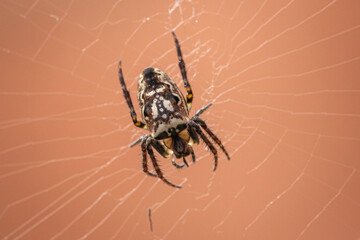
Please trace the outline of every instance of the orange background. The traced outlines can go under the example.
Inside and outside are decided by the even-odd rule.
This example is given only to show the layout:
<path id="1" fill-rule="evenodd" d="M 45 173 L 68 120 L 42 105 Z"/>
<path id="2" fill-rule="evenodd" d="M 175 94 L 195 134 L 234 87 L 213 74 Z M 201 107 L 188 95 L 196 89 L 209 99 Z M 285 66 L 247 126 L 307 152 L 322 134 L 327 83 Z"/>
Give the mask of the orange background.
<path id="1" fill-rule="evenodd" d="M 360 1 L 301 1 L 297 0 L 245 1 L 182 1 L 50 0 L 16 1 L 5 0 L 0 2 L 0 70 L 1 74 L 0 109 L 0 192 L 0 239 L 283 239 L 359 239 L 360 235 L 360 67 Z M 195 148 L 197 162 L 186 169 L 176 170 L 168 160 L 156 155 L 166 177 L 172 182 L 184 186 L 180 191 L 142 173 L 140 146 L 129 148 L 130 143 L 147 132 L 133 126 L 117 77 L 117 62 L 121 58 L 126 81 L 139 116 L 136 97 L 137 77 L 148 66 L 158 67 L 172 77 L 184 92 L 171 31 L 175 30 L 181 44 L 194 96 L 193 113 L 211 101 L 214 105 L 202 116 L 224 144 L 231 156 L 230 162 L 219 150 L 219 167 L 212 173 L 213 158 L 203 143 Z M 153 228 L 151 233 L 148 213 L 150 208 Z"/>

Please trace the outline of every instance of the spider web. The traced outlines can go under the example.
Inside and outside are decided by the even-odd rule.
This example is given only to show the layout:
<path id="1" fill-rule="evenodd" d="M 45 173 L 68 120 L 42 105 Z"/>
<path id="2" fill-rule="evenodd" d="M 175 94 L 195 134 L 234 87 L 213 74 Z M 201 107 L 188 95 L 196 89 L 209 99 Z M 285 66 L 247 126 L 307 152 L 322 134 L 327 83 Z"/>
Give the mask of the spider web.
<path id="1" fill-rule="evenodd" d="M 109 1 L 51 0 L 18 1 L 2 0 L 0 6 L 1 105 L 0 186 L 0 239 L 301 239 L 360 239 L 360 120 L 360 67 L 360 19 L 358 15 L 359 4 L 354 1 L 302 1 L 298 0 L 228 1 L 217 2 L 201 1 Z M 214 105 L 202 116 L 224 144 L 231 156 L 230 162 L 219 149 L 219 168 L 213 173 L 213 157 L 203 144 L 194 148 L 198 160 L 187 169 L 176 170 L 168 160 L 156 155 L 166 177 L 172 182 L 184 186 L 178 190 L 144 174 L 141 169 L 141 155 L 139 146 L 129 148 L 130 143 L 146 132 L 133 126 L 117 77 L 117 61 L 122 59 L 125 78 L 137 111 L 136 91 L 137 77 L 144 68 L 154 66 L 168 73 L 184 91 L 170 30 L 175 30 L 180 42 L 194 94 L 193 113 L 211 101 Z"/>

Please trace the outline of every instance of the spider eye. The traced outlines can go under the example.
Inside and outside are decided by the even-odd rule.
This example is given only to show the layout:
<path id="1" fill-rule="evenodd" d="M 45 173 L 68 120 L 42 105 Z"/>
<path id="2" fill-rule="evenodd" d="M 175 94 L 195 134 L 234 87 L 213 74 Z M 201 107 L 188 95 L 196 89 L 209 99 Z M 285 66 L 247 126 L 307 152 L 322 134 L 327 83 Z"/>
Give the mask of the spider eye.
<path id="1" fill-rule="evenodd" d="M 172 95 L 172 96 L 176 102 L 177 105 L 180 100 L 179 97 L 175 96 L 177 95 Z"/>

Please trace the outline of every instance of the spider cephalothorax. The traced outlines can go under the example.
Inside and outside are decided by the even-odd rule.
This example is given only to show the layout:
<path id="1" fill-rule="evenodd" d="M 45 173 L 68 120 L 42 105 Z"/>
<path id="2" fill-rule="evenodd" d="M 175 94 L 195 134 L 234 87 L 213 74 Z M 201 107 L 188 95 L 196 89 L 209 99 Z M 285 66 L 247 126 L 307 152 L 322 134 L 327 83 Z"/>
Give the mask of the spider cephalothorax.
<path id="1" fill-rule="evenodd" d="M 148 129 L 151 133 L 143 136 L 133 143 L 132 147 L 141 141 L 142 154 L 143 160 L 143 171 L 149 175 L 161 178 L 166 183 L 174 187 L 182 187 L 171 183 L 163 176 L 156 159 L 152 148 L 155 148 L 162 156 L 166 158 L 173 154 L 178 158 L 182 158 L 185 164 L 177 164 L 173 158 L 172 163 L 175 167 L 180 168 L 188 166 L 185 157 L 191 154 L 193 162 L 195 162 L 195 155 L 191 145 L 199 143 L 199 137 L 202 139 L 212 152 L 214 156 L 214 172 L 217 166 L 217 151 L 206 135 L 202 132 L 201 127 L 217 143 L 226 155 L 229 160 L 230 158 L 221 142 L 211 130 L 207 126 L 205 122 L 198 116 L 211 106 L 211 103 L 201 109 L 190 119 L 189 116 L 193 97 L 191 88 L 187 78 L 186 70 L 179 43 L 174 32 L 172 32 L 177 50 L 179 65 L 187 94 L 186 99 L 172 79 L 171 79 L 163 72 L 156 68 L 146 68 L 140 75 L 138 86 L 138 99 L 142 118 L 145 122 L 138 121 L 133 105 L 122 74 L 121 61 L 119 64 L 119 77 L 120 81 L 126 101 L 130 109 L 130 113 L 135 126 L 145 129 Z M 148 170 L 147 161 L 147 154 L 149 155 L 153 164 L 156 174 Z"/>

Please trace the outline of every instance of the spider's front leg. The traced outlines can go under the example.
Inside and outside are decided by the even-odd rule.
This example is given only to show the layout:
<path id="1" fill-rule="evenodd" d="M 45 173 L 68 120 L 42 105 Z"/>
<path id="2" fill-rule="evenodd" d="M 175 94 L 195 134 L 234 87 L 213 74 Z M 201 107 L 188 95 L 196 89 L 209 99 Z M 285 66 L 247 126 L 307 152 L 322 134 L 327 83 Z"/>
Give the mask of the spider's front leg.
<path id="1" fill-rule="evenodd" d="M 152 137 L 148 137 L 146 140 L 146 149 L 152 161 L 153 165 L 158 177 L 163 181 L 169 185 L 176 188 L 181 188 L 181 186 L 177 185 L 174 184 L 168 181 L 164 176 L 158 164 L 153 151 L 152 148 L 152 146 L 157 145 L 157 140 L 153 139 Z"/>
<path id="2" fill-rule="evenodd" d="M 185 158 L 185 156 L 183 156 L 183 162 L 185 163 L 181 164 L 177 164 L 175 161 L 175 157 L 173 156 L 172 160 L 172 164 L 177 168 L 182 168 L 186 166 L 189 167 L 189 166 Z M 193 164 L 194 163 L 195 163 L 196 160 L 194 151 L 193 150 L 191 146 L 189 145 L 187 146 L 192 157 Z M 197 135 L 196 136 L 197 138 Z"/>
<path id="3" fill-rule="evenodd" d="M 146 147 L 147 137 L 148 139 L 149 135 L 144 135 L 142 138 L 141 144 L 142 156 L 142 167 L 144 172 L 150 176 L 155 177 L 157 177 L 157 174 L 150 172 L 148 168 L 147 157 L 147 145 Z"/>
<path id="4" fill-rule="evenodd" d="M 205 121 L 198 117 L 193 116 L 195 117 L 192 118 L 194 122 L 198 123 L 207 133 L 219 146 L 225 154 L 226 155 L 228 160 L 230 160 L 230 157 L 222 143 L 220 139 L 210 130 L 205 122 Z"/>
<path id="5" fill-rule="evenodd" d="M 122 87 L 124 97 L 127 103 L 130 110 L 131 117 L 135 126 L 141 128 L 146 129 L 146 124 L 142 122 L 137 120 L 137 116 L 134 108 L 132 102 L 131 98 L 126 86 L 123 75 L 121 61 L 119 61 L 118 69 L 119 79 L 120 83 Z"/>
<path id="6" fill-rule="evenodd" d="M 175 161 L 175 157 L 173 156 L 171 161 L 173 165 L 177 168 L 182 168 L 186 166 L 189 167 L 189 166 L 184 156 L 183 158 L 183 162 L 185 163 L 181 164 L 177 164 Z"/>
<path id="7" fill-rule="evenodd" d="M 197 111 L 192 118 L 193 119 L 199 116 L 211 106 L 212 106 L 212 103 L 210 103 L 208 104 Z"/>
<path id="8" fill-rule="evenodd" d="M 213 171 L 215 171 L 217 167 L 218 163 L 218 156 L 216 148 L 215 148 L 211 142 L 202 131 L 197 123 L 192 120 L 190 120 L 189 125 L 189 127 L 194 129 L 195 131 L 209 148 L 213 154 L 214 156 L 214 166 Z"/>

